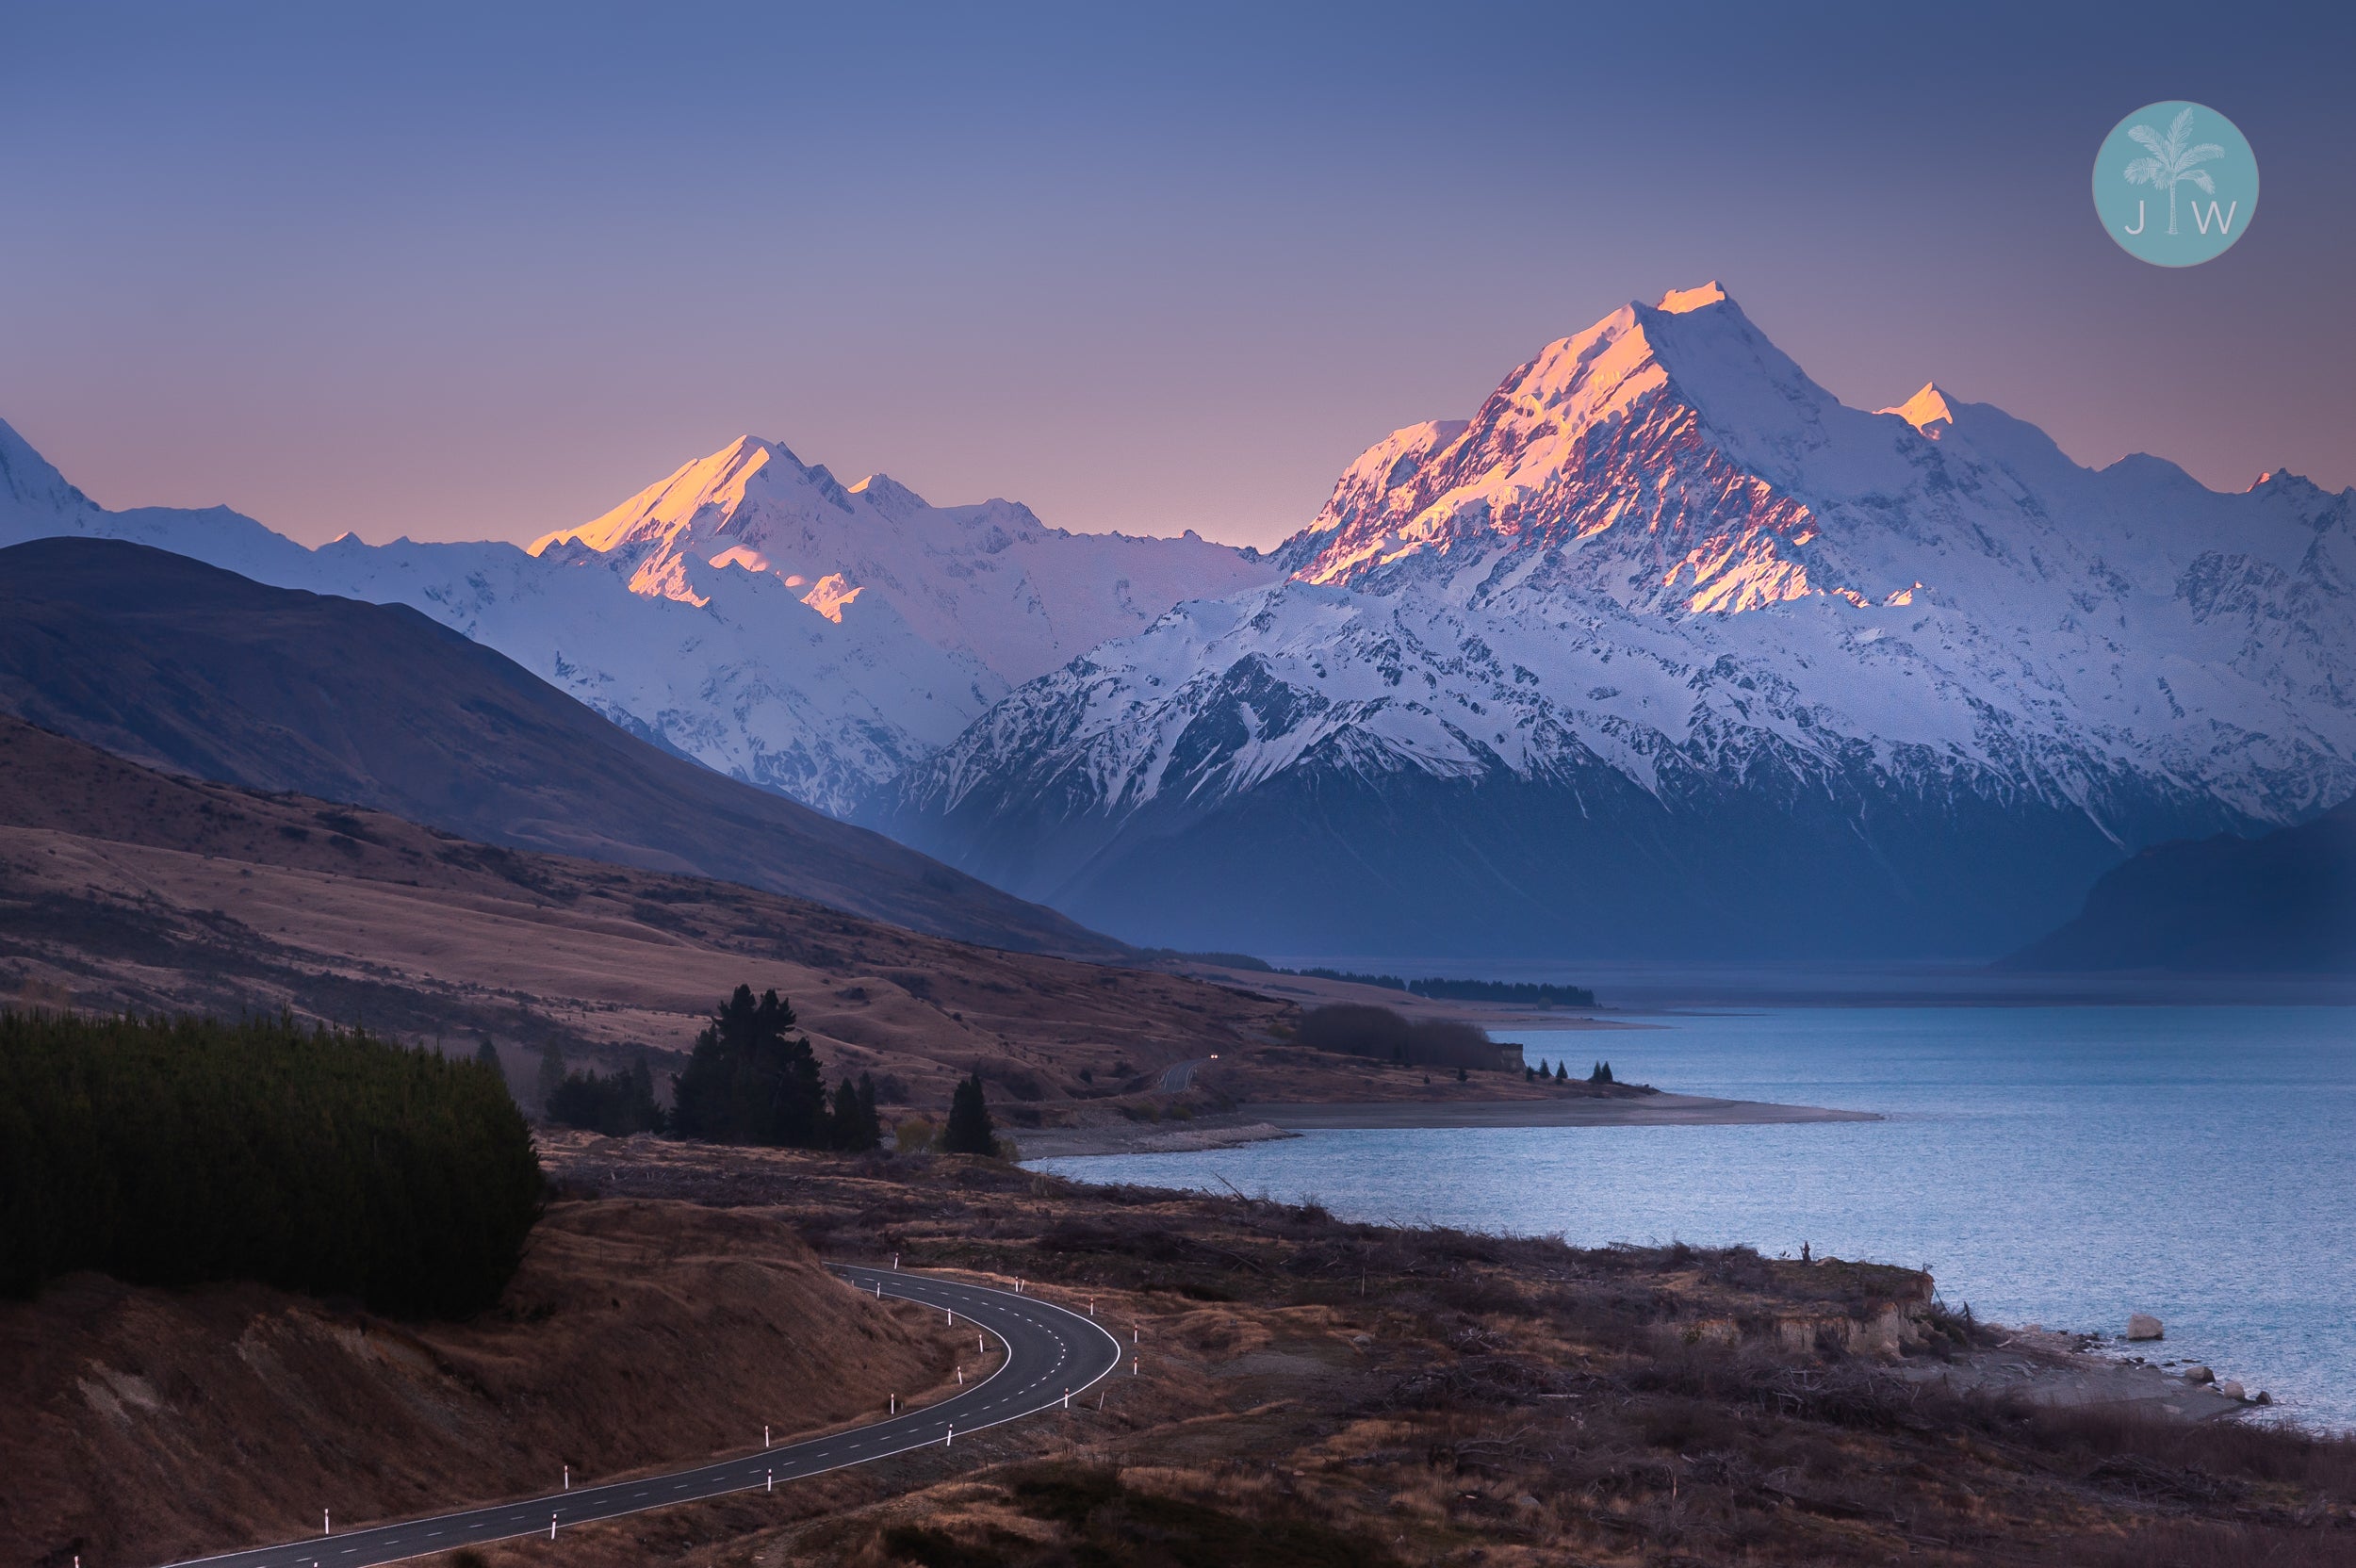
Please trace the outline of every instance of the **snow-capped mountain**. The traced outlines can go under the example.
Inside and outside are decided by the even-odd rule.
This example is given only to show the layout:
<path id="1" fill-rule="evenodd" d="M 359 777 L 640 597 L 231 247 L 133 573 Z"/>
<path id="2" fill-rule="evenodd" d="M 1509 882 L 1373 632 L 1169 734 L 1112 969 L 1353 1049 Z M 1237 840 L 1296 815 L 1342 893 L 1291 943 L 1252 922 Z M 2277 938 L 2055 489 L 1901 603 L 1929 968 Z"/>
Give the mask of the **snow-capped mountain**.
<path id="1" fill-rule="evenodd" d="M 1045 527 L 1011 502 L 936 511 L 881 475 L 845 490 L 821 468 L 805 468 L 782 448 L 745 439 L 683 470 L 589 528 L 522 549 L 502 543 L 366 545 L 350 535 L 312 551 L 228 509 L 106 511 L 90 501 L 4 424 L 0 424 L 0 545 L 60 533 L 119 537 L 182 553 L 270 584 L 413 607 L 505 654 L 632 731 L 726 773 L 837 813 L 951 740 L 1013 684 L 999 667 L 1034 675 L 1104 634 L 1138 629 L 1177 599 L 1273 576 L 1249 554 L 1204 543 L 1070 534 Z M 811 570 L 807 587 L 799 571 L 771 568 L 770 557 Z"/>
<path id="2" fill-rule="evenodd" d="M 1012 685 L 1043 675 L 1105 640 L 1136 632 L 1181 598 L 1221 595 L 1273 580 L 1277 574 L 1256 552 L 1206 542 L 1190 531 L 1176 539 L 1072 533 L 1044 526 L 1026 507 L 1001 499 L 939 509 L 882 473 L 845 487 L 822 466 L 806 467 L 784 447 L 746 437 L 676 472 L 585 527 L 550 533 L 531 547 L 551 561 L 603 562 L 640 594 L 701 603 L 709 578 L 700 568 L 735 566 L 790 589 L 828 620 L 850 626 L 886 603 L 924 641 L 973 659 Z"/>
<path id="3" fill-rule="evenodd" d="M 2149 456 L 2086 470 L 2033 426 L 1931 387 L 1879 414 L 1847 408 L 1807 377 L 1713 285 L 1621 310 L 1514 370 L 1471 417 L 1398 431 L 1354 462 L 1314 523 L 1274 553 L 1284 582 L 1190 604 L 1009 694 L 944 752 L 914 767 L 871 820 L 952 862 L 1133 940 L 1349 954 L 1996 954 L 2054 924 L 2125 852 L 2156 840 L 2300 821 L 2356 790 L 2356 491 L 2331 496 L 2288 474 L 2225 495 Z"/>

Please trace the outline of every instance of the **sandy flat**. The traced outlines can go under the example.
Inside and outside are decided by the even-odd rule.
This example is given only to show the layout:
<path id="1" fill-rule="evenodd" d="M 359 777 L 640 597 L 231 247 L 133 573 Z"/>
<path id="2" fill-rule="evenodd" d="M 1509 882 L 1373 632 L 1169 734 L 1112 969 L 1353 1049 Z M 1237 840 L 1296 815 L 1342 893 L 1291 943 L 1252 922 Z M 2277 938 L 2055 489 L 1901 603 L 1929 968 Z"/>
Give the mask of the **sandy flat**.
<path id="1" fill-rule="evenodd" d="M 1396 1102 L 1302 1104 L 1254 1103 L 1238 1107 L 1242 1116 L 1288 1130 L 1779 1124 L 1808 1122 L 1880 1120 L 1874 1113 L 1665 1093 L 1635 1099 L 1594 1099 L 1439 1103 Z"/>

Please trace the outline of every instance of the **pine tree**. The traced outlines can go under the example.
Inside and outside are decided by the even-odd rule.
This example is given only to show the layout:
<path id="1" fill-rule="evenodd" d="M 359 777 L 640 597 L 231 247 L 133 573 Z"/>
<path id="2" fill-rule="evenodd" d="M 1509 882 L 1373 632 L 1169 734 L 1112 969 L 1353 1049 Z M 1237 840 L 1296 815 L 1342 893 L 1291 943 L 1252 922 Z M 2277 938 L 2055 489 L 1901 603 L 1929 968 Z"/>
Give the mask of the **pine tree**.
<path id="1" fill-rule="evenodd" d="M 995 1155 L 998 1152 L 993 1124 L 987 1109 L 983 1083 L 976 1072 L 957 1085 L 941 1143 L 943 1152 Z"/>
<path id="2" fill-rule="evenodd" d="M 666 1119 L 655 1098 L 651 1067 L 643 1052 L 633 1063 L 630 1070 L 630 1106 L 632 1119 L 638 1123 L 638 1130 L 662 1131 Z"/>
<path id="3" fill-rule="evenodd" d="M 475 1057 L 477 1064 L 486 1068 L 495 1075 L 501 1088 L 513 1096 L 513 1089 L 506 1076 L 504 1067 L 496 1046 L 487 1035 L 480 1036 Z"/>
<path id="4" fill-rule="evenodd" d="M 254 1279 L 294 1290 L 356 1297 L 381 1312 L 467 1315 L 491 1303 L 514 1271 L 545 1194 L 528 1127 L 510 1095 L 474 1065 L 352 1034 L 300 1029 L 292 1021 L 48 1018 L 0 1011 L 0 1294 L 30 1296 L 46 1278 L 98 1268 L 131 1282 L 175 1286 L 213 1280 Z"/>
<path id="5" fill-rule="evenodd" d="M 881 1148 L 882 1136 L 875 1085 L 870 1074 L 862 1072 L 858 1085 L 859 1137 L 852 1147 L 855 1152 L 867 1152 Z"/>
<path id="6" fill-rule="evenodd" d="M 1555 1080 L 1559 1083 L 1567 1083 L 1569 1079 L 1566 1063 L 1558 1061 L 1555 1070 Z"/>
<path id="7" fill-rule="evenodd" d="M 825 1085 L 807 1037 L 788 1035 L 797 1021 L 792 1007 L 771 989 L 756 1002 L 748 987 L 741 985 L 699 1036 L 687 1068 L 674 1078 L 673 1128 L 682 1135 L 710 1141 L 804 1148 L 825 1147 L 830 1140 Z"/>
<path id="8" fill-rule="evenodd" d="M 846 1076 L 839 1083 L 834 1094 L 828 1120 L 829 1142 L 834 1149 L 844 1152 L 857 1152 L 864 1146 L 859 1142 L 861 1130 L 857 1088 L 853 1081 Z"/>

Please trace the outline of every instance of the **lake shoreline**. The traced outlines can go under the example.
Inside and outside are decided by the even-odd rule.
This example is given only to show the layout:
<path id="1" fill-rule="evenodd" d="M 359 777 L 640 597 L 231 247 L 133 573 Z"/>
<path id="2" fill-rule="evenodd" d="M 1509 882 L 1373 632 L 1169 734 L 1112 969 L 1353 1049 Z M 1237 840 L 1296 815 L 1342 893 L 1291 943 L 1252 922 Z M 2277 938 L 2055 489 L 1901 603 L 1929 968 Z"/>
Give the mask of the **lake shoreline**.
<path id="1" fill-rule="evenodd" d="M 1298 1136 L 1309 1131 L 1767 1125 L 1883 1120 L 1876 1113 L 1659 1092 L 1631 1098 L 1438 1102 L 1403 1101 L 1348 1103 L 1246 1103 L 1230 1112 L 1198 1116 L 1183 1121 L 1127 1122 L 1017 1131 L 1023 1161 L 1205 1152 Z"/>

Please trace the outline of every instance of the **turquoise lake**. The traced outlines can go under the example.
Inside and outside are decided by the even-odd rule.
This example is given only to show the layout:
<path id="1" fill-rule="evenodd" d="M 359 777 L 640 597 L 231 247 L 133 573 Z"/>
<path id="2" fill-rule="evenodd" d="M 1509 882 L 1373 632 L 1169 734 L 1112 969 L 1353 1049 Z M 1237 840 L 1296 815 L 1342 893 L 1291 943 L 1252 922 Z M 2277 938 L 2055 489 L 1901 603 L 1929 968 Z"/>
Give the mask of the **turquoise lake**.
<path id="1" fill-rule="evenodd" d="M 1781 1126 L 1328 1132 L 1216 1152 L 1039 1161 L 1073 1178 L 1311 1197 L 1351 1217 L 1561 1236 L 1577 1245 L 1681 1240 L 1864 1258 L 1930 1268 L 1943 1298 L 1995 1321 L 2119 1334 L 2135 1310 L 2162 1316 L 2168 1337 L 2153 1354 L 2201 1361 L 2283 1401 L 2287 1413 L 2321 1427 L 2356 1428 L 2356 1008 L 2073 1006 L 2068 1007 L 1789 1008 L 1646 1019 L 1659 1027 L 1612 1032 L 1494 1029 L 1581 1073 L 1604 1056 L 1621 1079 L 1687 1092 L 1873 1111 L 1886 1120 Z"/>

